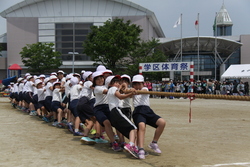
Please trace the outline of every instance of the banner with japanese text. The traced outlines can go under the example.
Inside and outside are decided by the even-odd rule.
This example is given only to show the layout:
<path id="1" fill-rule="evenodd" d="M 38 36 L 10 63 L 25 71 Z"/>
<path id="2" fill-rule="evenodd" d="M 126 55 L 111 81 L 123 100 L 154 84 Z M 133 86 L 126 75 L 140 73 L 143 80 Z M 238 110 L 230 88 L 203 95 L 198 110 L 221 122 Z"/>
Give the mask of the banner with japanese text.
<path id="1" fill-rule="evenodd" d="M 190 71 L 190 62 L 157 62 L 153 63 L 141 63 L 139 64 L 141 72 L 154 72 L 171 71 Z"/>

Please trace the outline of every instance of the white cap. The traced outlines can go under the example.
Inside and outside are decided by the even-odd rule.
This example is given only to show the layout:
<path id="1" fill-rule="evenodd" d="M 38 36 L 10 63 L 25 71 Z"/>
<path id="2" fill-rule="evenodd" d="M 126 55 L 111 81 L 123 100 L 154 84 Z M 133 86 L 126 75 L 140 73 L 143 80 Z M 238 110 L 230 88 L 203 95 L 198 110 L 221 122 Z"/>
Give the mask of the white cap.
<path id="1" fill-rule="evenodd" d="M 34 78 L 35 80 L 38 79 L 40 78 L 36 75 L 34 75 Z"/>
<path id="2" fill-rule="evenodd" d="M 36 86 L 40 83 L 41 83 L 43 82 L 39 79 L 38 78 L 35 82 L 35 86 Z"/>
<path id="3" fill-rule="evenodd" d="M 120 76 L 118 75 L 113 76 L 115 75 L 111 76 L 108 76 L 105 80 L 105 85 L 108 89 L 110 82 L 111 82 L 113 78 L 119 78 L 120 80 Z"/>
<path id="4" fill-rule="evenodd" d="M 123 78 L 128 78 L 130 83 L 131 81 L 131 77 L 128 75 L 125 74 L 121 76 L 121 80 Z"/>
<path id="5" fill-rule="evenodd" d="M 46 77 L 48 78 L 45 78 L 44 83 L 47 83 L 50 79 L 50 77 Z"/>
<path id="6" fill-rule="evenodd" d="M 132 82 L 144 82 L 144 77 L 142 75 L 138 74 L 138 75 L 133 76 Z"/>
<path id="7" fill-rule="evenodd" d="M 10 85 L 14 84 L 14 82 L 10 82 Z"/>
<path id="8" fill-rule="evenodd" d="M 96 77 L 104 75 L 103 74 L 103 72 L 101 71 L 97 71 L 93 73 L 92 76 L 93 79 Z"/>
<path id="9" fill-rule="evenodd" d="M 42 74 L 38 77 L 41 78 L 45 78 L 47 77 L 43 74 Z"/>
<path id="10" fill-rule="evenodd" d="M 56 73 L 60 73 L 64 74 L 64 71 L 60 70 Z"/>
<path id="11" fill-rule="evenodd" d="M 83 82 L 81 81 L 80 80 L 79 84 L 83 85 Z"/>
<path id="12" fill-rule="evenodd" d="M 57 79 L 58 78 L 54 75 L 51 75 L 49 78 L 49 80 Z"/>
<path id="13" fill-rule="evenodd" d="M 34 77 L 30 75 L 25 78 L 28 80 L 32 78 Z"/>
<path id="14" fill-rule="evenodd" d="M 57 73 L 55 72 L 53 72 L 49 75 L 53 75 L 57 76 Z"/>
<path id="15" fill-rule="evenodd" d="M 73 76 L 76 76 L 81 77 L 79 73 L 74 73 Z"/>
<path id="16" fill-rule="evenodd" d="M 26 73 L 25 76 L 26 77 L 30 75 L 30 73 Z"/>
<path id="17" fill-rule="evenodd" d="M 72 86 L 78 84 L 79 83 L 79 79 L 77 77 L 72 77 L 70 80 L 70 84 L 71 82 Z"/>
<path id="18" fill-rule="evenodd" d="M 53 87 L 57 84 L 61 84 L 61 83 L 56 81 L 56 82 L 53 83 Z"/>
<path id="19" fill-rule="evenodd" d="M 68 79 L 70 79 L 74 76 L 72 74 L 68 74 L 66 77 L 66 81 Z"/>
<path id="20" fill-rule="evenodd" d="M 87 77 L 88 78 L 92 73 L 91 71 L 88 71 L 84 72 L 84 74 L 82 76 L 85 81 Z"/>
<path id="21" fill-rule="evenodd" d="M 114 73 L 110 70 L 106 69 L 107 70 L 103 71 L 103 75 L 105 73 L 109 73 L 113 74 Z"/>
<path id="22" fill-rule="evenodd" d="M 106 71 L 106 67 L 102 65 L 99 65 L 96 69 L 96 71 Z"/>
<path id="23" fill-rule="evenodd" d="M 83 70 L 82 69 L 81 74 L 85 73 L 85 70 Z"/>
<path id="24" fill-rule="evenodd" d="M 19 78 L 18 78 L 17 82 L 19 82 L 25 79 L 21 77 Z"/>

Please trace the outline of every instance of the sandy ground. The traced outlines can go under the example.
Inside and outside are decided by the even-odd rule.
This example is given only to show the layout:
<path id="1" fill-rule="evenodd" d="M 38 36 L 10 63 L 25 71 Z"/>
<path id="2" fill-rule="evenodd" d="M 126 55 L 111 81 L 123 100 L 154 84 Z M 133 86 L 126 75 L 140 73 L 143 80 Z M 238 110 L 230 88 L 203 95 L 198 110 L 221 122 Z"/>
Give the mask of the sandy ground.
<path id="1" fill-rule="evenodd" d="M 31 166 L 71 166 L 75 167 L 82 166 L 95 167 L 99 166 L 112 167 L 126 167 L 130 166 L 143 167 L 166 167 L 185 166 L 189 167 L 210 166 L 250 166 L 250 112 L 249 110 L 250 102 L 242 101 L 212 100 L 197 99 L 192 102 L 192 122 L 188 123 L 189 103 L 189 99 L 176 99 L 172 100 L 166 99 L 151 99 L 151 106 L 153 110 L 167 121 L 167 125 L 159 142 L 162 153 L 160 156 L 155 154 L 146 146 L 152 139 L 154 132 L 153 128 L 147 126 L 145 149 L 151 154 L 144 160 L 133 159 L 127 152 L 116 152 L 112 151 L 108 144 L 97 144 L 93 146 L 80 144 L 80 137 L 75 137 L 66 130 L 53 127 L 49 124 L 42 121 L 35 116 L 30 116 L 22 112 L 12 108 L 7 98 L 0 98 L 0 166 L 22 166 L 26 167 Z"/>

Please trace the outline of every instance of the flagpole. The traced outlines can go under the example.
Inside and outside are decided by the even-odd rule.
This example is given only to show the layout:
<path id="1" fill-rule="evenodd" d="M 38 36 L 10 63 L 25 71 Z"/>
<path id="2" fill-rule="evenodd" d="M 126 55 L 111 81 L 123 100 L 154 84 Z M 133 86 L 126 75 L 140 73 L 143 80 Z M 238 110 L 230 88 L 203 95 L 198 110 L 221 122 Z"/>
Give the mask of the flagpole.
<path id="1" fill-rule="evenodd" d="M 199 12 L 197 18 L 198 16 L 197 21 L 198 19 L 198 29 L 197 34 L 198 32 L 198 51 L 197 52 L 198 56 L 197 54 L 198 58 L 198 68 L 197 72 L 198 70 L 197 75 L 197 80 L 199 80 L 200 64 L 200 60 L 199 49 L 199 26 L 200 24 L 199 17 Z"/>
<path id="2" fill-rule="evenodd" d="M 214 68 L 215 72 L 215 81 L 217 77 L 216 71 L 216 67 L 217 55 L 217 13 L 216 11 L 215 20 L 215 70 Z"/>
<path id="3" fill-rule="evenodd" d="M 183 54 L 182 51 L 182 12 L 181 14 L 180 18 L 181 17 L 180 21 L 181 27 L 181 63 L 183 61 L 182 54 Z M 182 71 L 181 73 L 181 82 L 182 80 Z"/>

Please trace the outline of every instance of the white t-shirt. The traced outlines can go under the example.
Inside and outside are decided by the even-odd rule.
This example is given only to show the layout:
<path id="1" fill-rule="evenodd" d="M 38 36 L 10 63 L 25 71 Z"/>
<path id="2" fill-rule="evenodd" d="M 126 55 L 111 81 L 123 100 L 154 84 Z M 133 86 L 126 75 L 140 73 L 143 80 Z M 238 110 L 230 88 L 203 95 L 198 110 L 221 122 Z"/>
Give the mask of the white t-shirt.
<path id="1" fill-rule="evenodd" d="M 95 98 L 96 96 L 96 101 L 94 105 L 95 106 L 103 104 L 108 104 L 107 97 L 107 95 L 102 93 L 104 92 L 103 91 L 108 89 L 104 86 L 104 85 L 102 86 L 95 86 L 94 90 Z"/>
<path id="2" fill-rule="evenodd" d="M 50 86 L 51 87 L 54 85 L 50 82 L 48 82 L 45 88 L 46 89 L 45 96 L 45 97 L 50 96 L 52 96 L 52 90 L 50 90 Z"/>
<path id="3" fill-rule="evenodd" d="M 34 85 L 33 87 L 34 83 L 31 81 L 27 81 L 26 86 L 27 86 L 26 90 L 27 88 L 26 92 L 34 92 Z"/>
<path id="4" fill-rule="evenodd" d="M 24 83 L 20 83 L 18 87 L 18 91 L 19 93 L 23 91 Z"/>
<path id="5" fill-rule="evenodd" d="M 119 102 L 121 100 L 115 96 L 116 91 L 118 91 L 118 88 L 116 87 L 112 87 L 110 88 L 109 89 L 107 95 L 108 102 L 109 106 L 109 108 L 110 112 L 113 108 L 115 108 L 119 106 Z"/>
<path id="6" fill-rule="evenodd" d="M 39 88 L 41 89 L 37 89 L 38 101 L 38 102 L 44 100 L 45 100 L 45 88 Z"/>
<path id="7" fill-rule="evenodd" d="M 15 83 L 13 87 L 14 87 L 14 92 L 17 93 L 18 93 L 18 85 L 17 84 L 19 83 Z"/>
<path id="8" fill-rule="evenodd" d="M 129 97 L 127 98 L 126 98 L 122 100 L 120 100 L 119 107 L 122 108 L 131 108 L 132 107 L 131 104 L 131 98 Z"/>
<path id="9" fill-rule="evenodd" d="M 27 88 L 28 84 L 27 86 L 28 81 L 27 80 L 24 84 L 22 93 L 23 92 L 27 92 Z"/>
<path id="10" fill-rule="evenodd" d="M 79 98 L 83 97 L 84 96 L 88 98 L 89 99 L 91 99 L 93 90 L 92 91 L 91 86 L 94 84 L 90 81 L 86 81 L 86 83 L 85 81 L 81 92 Z"/>
<path id="11" fill-rule="evenodd" d="M 60 94 L 60 90 L 61 89 L 57 88 L 53 90 L 52 97 L 52 101 L 56 101 L 61 102 L 62 101 L 61 92 Z"/>
<path id="12" fill-rule="evenodd" d="M 70 84 L 70 80 L 69 80 L 65 83 L 64 88 L 65 86 L 65 93 L 67 97 L 69 97 L 70 89 L 71 89 Z"/>
<path id="13" fill-rule="evenodd" d="M 133 98 L 133 103 L 134 107 L 142 106 L 142 105 L 146 106 L 150 106 L 149 99 L 149 94 L 140 94 L 138 95 L 134 95 Z M 148 88 L 146 87 L 141 88 L 148 91 Z"/>
<path id="14" fill-rule="evenodd" d="M 72 86 L 70 90 L 70 101 L 72 101 L 76 99 L 79 99 L 79 96 L 82 86 L 78 84 L 73 86 Z"/>

